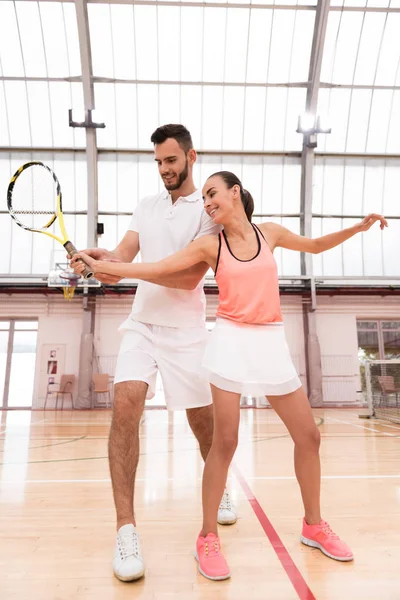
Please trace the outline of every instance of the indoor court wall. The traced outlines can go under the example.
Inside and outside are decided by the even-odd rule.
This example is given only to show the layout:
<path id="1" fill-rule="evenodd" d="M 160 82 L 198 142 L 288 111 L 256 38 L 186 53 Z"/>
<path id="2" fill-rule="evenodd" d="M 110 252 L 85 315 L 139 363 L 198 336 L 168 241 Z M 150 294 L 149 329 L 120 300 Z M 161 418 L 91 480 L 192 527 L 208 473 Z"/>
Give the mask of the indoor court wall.
<path id="1" fill-rule="evenodd" d="M 354 405 L 362 403 L 364 399 L 359 391 L 361 387 L 358 362 L 357 319 L 396 319 L 400 313 L 400 301 L 399 297 L 359 296 L 318 296 L 317 325 L 321 356 L 324 398 L 324 404 Z M 33 408 L 43 407 L 47 378 L 43 376 L 43 353 L 48 344 L 65 345 L 65 356 L 64 371 L 78 376 L 80 340 L 82 329 L 82 297 L 76 297 L 70 302 L 66 302 L 62 297 L 33 294 L 0 294 L 0 318 L 37 318 L 39 322 Z M 118 328 L 128 315 L 131 307 L 132 294 L 101 296 L 96 298 L 95 339 L 95 354 L 104 360 L 100 362 L 101 371 L 108 372 L 114 368 L 120 342 Z M 288 344 L 303 384 L 306 384 L 304 353 L 304 336 L 302 316 L 302 298 L 298 296 L 282 296 L 282 309 L 286 326 Z M 217 295 L 208 295 L 207 300 L 207 318 L 212 321 L 215 316 Z M 50 400 L 48 406 L 53 406 L 55 400 Z"/>

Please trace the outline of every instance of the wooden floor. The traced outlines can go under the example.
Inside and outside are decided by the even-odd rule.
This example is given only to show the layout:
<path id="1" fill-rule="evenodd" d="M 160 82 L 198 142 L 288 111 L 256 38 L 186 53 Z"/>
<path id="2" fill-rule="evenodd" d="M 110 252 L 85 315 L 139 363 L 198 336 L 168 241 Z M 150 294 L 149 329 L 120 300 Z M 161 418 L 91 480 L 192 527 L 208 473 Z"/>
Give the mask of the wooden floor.
<path id="1" fill-rule="evenodd" d="M 225 552 L 231 566 L 232 578 L 224 582 L 210 582 L 199 576 L 193 554 L 194 543 L 200 527 L 202 462 L 183 413 L 169 414 L 165 411 L 146 411 L 141 430 L 141 456 L 137 484 L 137 513 L 146 565 L 146 577 L 137 583 L 123 584 L 113 577 L 111 567 L 115 533 L 114 515 L 107 461 L 107 438 L 110 420 L 110 411 L 59 412 L 0 411 L 0 600 L 268 600 L 340 600 L 400 600 L 400 426 L 379 421 L 359 420 L 357 410 L 315 410 L 315 418 L 322 433 L 323 489 L 323 515 L 352 548 L 356 557 L 354 563 L 338 563 L 299 543 L 302 508 L 292 465 L 292 442 L 272 410 L 243 410 L 240 443 L 229 483 L 240 514 L 237 524 L 220 530 Z"/>

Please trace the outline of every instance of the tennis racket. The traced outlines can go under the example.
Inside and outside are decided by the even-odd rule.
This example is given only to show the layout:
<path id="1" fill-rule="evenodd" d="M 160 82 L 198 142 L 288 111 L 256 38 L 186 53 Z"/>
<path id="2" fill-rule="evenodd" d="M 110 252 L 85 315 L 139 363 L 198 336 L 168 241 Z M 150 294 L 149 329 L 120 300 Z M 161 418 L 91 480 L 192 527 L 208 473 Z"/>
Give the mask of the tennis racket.
<path id="1" fill-rule="evenodd" d="M 62 244 L 71 258 L 77 253 L 77 249 L 69 239 L 66 231 L 62 209 L 62 196 L 60 184 L 54 172 L 46 164 L 36 161 L 31 161 L 21 166 L 12 177 L 8 187 L 7 196 L 7 204 L 10 215 L 19 226 L 28 231 L 42 233 L 56 240 Z M 58 220 L 61 238 L 48 230 Z M 93 270 L 85 263 L 86 267 L 82 275 L 86 279 L 93 277 Z"/>

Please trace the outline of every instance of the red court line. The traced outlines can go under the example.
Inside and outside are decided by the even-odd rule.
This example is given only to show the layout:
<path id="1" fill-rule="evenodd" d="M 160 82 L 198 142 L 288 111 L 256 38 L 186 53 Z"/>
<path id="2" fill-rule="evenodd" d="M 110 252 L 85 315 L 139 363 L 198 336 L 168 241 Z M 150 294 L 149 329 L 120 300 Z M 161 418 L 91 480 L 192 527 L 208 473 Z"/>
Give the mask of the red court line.
<path id="1" fill-rule="evenodd" d="M 235 474 L 251 506 L 281 563 L 298 595 L 301 600 L 316 600 L 316 599 L 291 557 L 273 526 L 256 498 L 244 477 L 234 462 L 231 467 Z"/>

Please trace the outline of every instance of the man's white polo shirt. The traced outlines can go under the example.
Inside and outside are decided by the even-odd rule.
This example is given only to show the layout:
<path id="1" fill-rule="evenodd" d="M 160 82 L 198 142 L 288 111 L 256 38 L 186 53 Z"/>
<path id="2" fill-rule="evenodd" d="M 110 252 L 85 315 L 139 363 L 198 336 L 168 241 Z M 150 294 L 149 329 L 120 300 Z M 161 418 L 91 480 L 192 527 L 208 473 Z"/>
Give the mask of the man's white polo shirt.
<path id="1" fill-rule="evenodd" d="M 180 198 L 173 204 L 169 194 L 166 190 L 159 194 L 144 198 L 139 204 L 134 212 L 129 229 L 138 232 L 141 258 L 143 262 L 156 262 L 184 248 L 196 238 L 209 234 L 217 234 L 221 230 L 204 211 L 201 192 L 197 190 L 189 196 Z M 130 318 L 124 323 L 123 328 L 129 328 L 129 319 L 159 326 L 180 327 L 199 327 L 205 323 L 205 298 L 202 279 L 195 290 L 179 290 L 156 285 L 146 282 L 140 282 L 136 293 Z"/>

